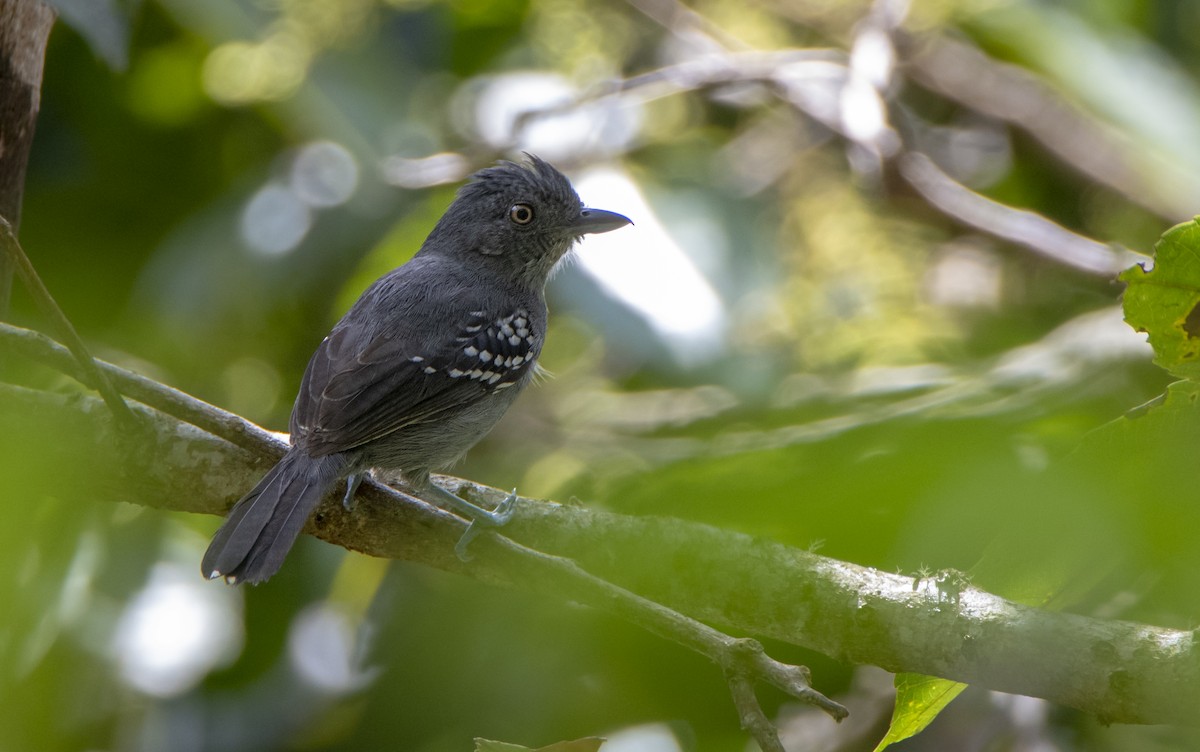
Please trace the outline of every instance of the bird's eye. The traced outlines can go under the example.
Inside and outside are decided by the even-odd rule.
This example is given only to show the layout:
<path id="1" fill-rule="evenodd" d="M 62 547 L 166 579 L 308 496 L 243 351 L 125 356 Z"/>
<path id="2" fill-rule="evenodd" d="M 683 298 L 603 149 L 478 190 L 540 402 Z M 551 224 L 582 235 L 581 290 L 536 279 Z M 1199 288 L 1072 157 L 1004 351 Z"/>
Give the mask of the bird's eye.
<path id="1" fill-rule="evenodd" d="M 530 205 L 523 203 L 519 203 L 512 206 L 509 211 L 509 219 L 513 222 L 519 225 L 526 225 L 533 221 L 534 215 L 533 209 Z"/>

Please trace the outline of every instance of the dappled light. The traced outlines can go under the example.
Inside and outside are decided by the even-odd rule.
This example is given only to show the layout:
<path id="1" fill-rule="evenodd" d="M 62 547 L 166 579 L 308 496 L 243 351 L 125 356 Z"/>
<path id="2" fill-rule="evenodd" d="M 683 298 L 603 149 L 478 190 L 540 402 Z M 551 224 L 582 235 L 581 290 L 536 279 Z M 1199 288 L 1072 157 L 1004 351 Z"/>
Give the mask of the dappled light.
<path id="1" fill-rule="evenodd" d="M 257 191 L 246 204 L 242 217 L 241 228 L 242 239 L 251 250 L 263 255 L 274 256 L 294 250 L 308 233 L 313 222 L 309 208 L 290 187 L 277 184 L 269 184 Z"/>
<path id="2" fill-rule="evenodd" d="M 335 607 L 317 604 L 300 613 L 291 626 L 289 638 L 289 658 L 298 677 L 317 690 L 332 694 L 342 694 L 363 688 L 369 681 L 373 672 L 362 671 L 357 664 L 355 650 L 355 623 Z"/>
<path id="3" fill-rule="evenodd" d="M 722 300 L 692 258 L 719 258 L 725 255 L 719 227 L 704 222 L 700 205 L 678 209 L 689 225 L 697 215 L 698 228 L 689 227 L 684 237 L 694 240 L 687 253 L 672 236 L 628 175 L 612 171 L 593 170 L 579 180 L 579 189 L 585 201 L 596 206 L 622 206 L 624 212 L 633 219 L 637 230 L 632 239 L 606 234 L 585 239 L 576 255 L 580 268 L 595 279 L 604 291 L 643 317 L 678 363 L 686 367 L 697 367 L 718 356 L 725 347 L 727 318 Z"/>
<path id="4" fill-rule="evenodd" d="M 342 145 L 328 141 L 320 141 L 305 145 L 297 153 L 292 164 L 290 184 L 293 192 L 305 203 L 311 206 L 326 208 L 338 206 L 347 202 L 354 194 L 358 181 L 358 166 L 351 152 Z"/>
<path id="5" fill-rule="evenodd" d="M 131 599 L 117 623 L 113 640 L 113 653 L 122 676 L 129 685 L 145 693 L 161 697 L 171 697 L 189 690 L 217 665 L 228 662 L 241 650 L 243 638 L 237 594 L 205 588 L 193 578 L 191 569 L 177 564 L 160 563 L 155 566 L 145 587 Z"/>
<path id="6" fill-rule="evenodd" d="M 23 181 L 8 160 L 21 146 L 0 105 L 0 208 L 0 260 L 17 241 L 80 341 L 20 266 L 0 266 L 0 562 L 9 575 L 0 582 L 0 750 L 471 750 L 480 738 L 554 752 L 681 752 L 903 749 L 1115 751 L 1200 749 L 1200 736 L 1179 711 L 1195 698 L 1194 627 L 1200 614 L 1199 468 L 1200 178 L 1200 5 L 1160 0 L 1060 4 L 1039 2 L 529 0 L 520 4 L 418 0 L 153 0 L 143 3 L 62 3 L 47 46 L 35 135 Z M 287 448 L 251 424 L 285 432 L 312 352 L 373 281 L 410 260 L 476 170 L 534 155 L 562 171 L 586 206 L 627 216 L 633 225 L 581 237 L 547 282 L 548 325 L 533 334 L 527 313 L 500 320 L 516 343 L 538 341 L 537 377 L 491 431 L 450 469 L 464 498 L 490 508 L 515 487 L 515 518 L 454 555 L 463 520 L 375 486 L 376 472 L 343 507 L 342 475 L 270 583 L 236 587 L 202 577 L 203 540 Z M 444 326 L 466 326 L 508 292 L 439 277 L 426 286 Z M 369 363 L 418 318 L 389 310 L 343 363 Z M 484 355 L 467 339 L 397 358 L 435 371 L 434 358 Z M 493 352 L 453 378 L 501 379 Z M 454 240 L 486 255 L 495 236 L 454 227 Z M 377 380 L 337 395 L 346 405 L 376 400 Z M 491 219 L 511 230 L 525 201 L 506 201 Z M 443 426 L 444 405 L 403 425 Z M 121 367 L 94 377 L 90 357 Z"/>
<path id="7" fill-rule="evenodd" d="M 640 110 L 616 98 L 602 98 L 582 106 L 575 106 L 580 94 L 564 77 L 538 72 L 515 73 L 474 81 L 456 95 L 460 100 L 460 107 L 471 107 L 472 118 L 461 124 L 492 148 L 532 152 L 556 162 L 586 158 L 595 159 L 624 151 L 639 131 Z"/>
<path id="8" fill-rule="evenodd" d="M 316 210 L 340 206 L 351 199 L 358 185 L 358 167 L 353 155 L 344 147 L 328 140 L 303 145 L 291 158 L 291 167 L 286 183 L 272 180 L 255 192 L 246 203 L 241 216 L 241 237 L 246 246 L 253 252 L 266 256 L 277 256 L 294 250 L 309 233 L 316 218 Z"/>

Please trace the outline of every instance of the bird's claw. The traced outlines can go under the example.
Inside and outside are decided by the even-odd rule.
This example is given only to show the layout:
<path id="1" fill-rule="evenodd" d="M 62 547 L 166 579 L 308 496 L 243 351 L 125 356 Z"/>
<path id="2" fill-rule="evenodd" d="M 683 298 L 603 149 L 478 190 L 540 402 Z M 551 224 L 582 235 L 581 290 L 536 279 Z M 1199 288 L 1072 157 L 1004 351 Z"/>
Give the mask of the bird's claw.
<path id="1" fill-rule="evenodd" d="M 353 512 L 356 502 L 355 495 L 363 477 L 363 473 L 353 473 L 346 477 L 347 488 L 342 501 L 343 508 L 348 512 Z"/>
<path id="2" fill-rule="evenodd" d="M 515 504 L 518 497 L 515 489 L 491 511 L 479 510 L 481 513 L 473 515 L 471 521 L 466 530 L 455 545 L 455 552 L 459 559 L 464 562 L 472 561 L 473 556 L 466 550 L 470 543 L 487 528 L 498 528 L 508 523 L 513 516 Z"/>

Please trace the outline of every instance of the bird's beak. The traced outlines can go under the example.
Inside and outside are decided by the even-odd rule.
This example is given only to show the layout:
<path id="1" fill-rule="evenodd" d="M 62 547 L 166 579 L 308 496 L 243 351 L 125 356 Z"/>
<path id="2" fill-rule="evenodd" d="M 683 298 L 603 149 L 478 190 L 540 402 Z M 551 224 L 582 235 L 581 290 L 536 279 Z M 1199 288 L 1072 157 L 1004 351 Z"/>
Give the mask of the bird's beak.
<path id="1" fill-rule="evenodd" d="M 585 207 L 573 224 L 573 228 L 579 235 L 608 232 L 633 223 L 625 216 L 613 212 Z"/>

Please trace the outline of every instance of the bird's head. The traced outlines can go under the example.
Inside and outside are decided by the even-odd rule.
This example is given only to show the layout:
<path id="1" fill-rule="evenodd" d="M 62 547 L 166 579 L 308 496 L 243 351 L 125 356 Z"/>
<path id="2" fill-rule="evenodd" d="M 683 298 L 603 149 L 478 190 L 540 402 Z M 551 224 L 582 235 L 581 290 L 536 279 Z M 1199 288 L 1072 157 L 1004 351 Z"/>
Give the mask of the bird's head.
<path id="1" fill-rule="evenodd" d="M 585 207 L 567 178 L 550 164 L 533 155 L 524 164 L 505 162 L 478 171 L 460 191 L 427 240 L 421 252 L 453 254 L 468 261 L 502 269 L 522 282 L 535 286 L 544 284 L 556 264 L 582 235 L 610 231 L 631 223 L 628 218 L 612 212 Z"/>

